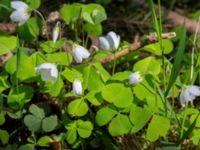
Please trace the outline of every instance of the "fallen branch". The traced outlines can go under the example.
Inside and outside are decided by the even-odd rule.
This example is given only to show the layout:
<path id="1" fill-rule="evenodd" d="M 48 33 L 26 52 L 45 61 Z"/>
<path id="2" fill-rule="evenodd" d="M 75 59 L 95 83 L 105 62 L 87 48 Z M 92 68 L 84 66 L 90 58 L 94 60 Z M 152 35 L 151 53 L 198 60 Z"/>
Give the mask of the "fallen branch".
<path id="1" fill-rule="evenodd" d="M 107 63 L 126 55 L 131 52 L 145 46 L 146 45 L 154 43 L 158 41 L 158 37 L 156 33 L 151 33 L 149 37 L 141 41 L 139 38 L 139 34 L 136 35 L 132 44 L 127 48 L 121 49 L 123 50 L 118 51 L 115 53 L 100 59 L 99 62 L 103 64 Z M 168 33 L 163 33 L 162 35 L 162 39 L 167 39 L 172 38 L 176 36 L 176 33 L 174 32 L 170 32 Z"/>

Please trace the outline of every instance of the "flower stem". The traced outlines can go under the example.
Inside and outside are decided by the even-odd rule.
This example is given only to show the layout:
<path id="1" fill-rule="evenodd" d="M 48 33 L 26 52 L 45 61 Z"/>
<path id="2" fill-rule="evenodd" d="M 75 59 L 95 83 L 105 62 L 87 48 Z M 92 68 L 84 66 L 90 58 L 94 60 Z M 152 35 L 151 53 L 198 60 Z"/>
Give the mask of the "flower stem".
<path id="1" fill-rule="evenodd" d="M 197 40 L 197 36 L 199 29 L 200 20 L 200 16 L 199 15 L 198 23 L 195 31 L 195 35 L 194 38 L 192 51 L 191 56 L 191 69 L 190 76 L 190 80 L 191 82 L 193 78 L 194 66 L 194 56 L 195 44 Z"/>
<path id="2" fill-rule="evenodd" d="M 47 36 L 48 42 L 50 40 L 47 26 L 46 21 L 44 17 L 38 10 L 34 9 L 32 10 L 37 13 L 41 18 L 44 24 L 44 26 L 47 32 Z"/>
<path id="3" fill-rule="evenodd" d="M 186 112 L 188 106 L 187 102 L 185 107 L 183 119 L 181 127 L 181 131 L 180 135 L 181 133 L 180 138 L 182 138 L 184 130 L 184 126 L 186 118 L 187 113 Z"/>
<path id="4" fill-rule="evenodd" d="M 3 4 L 0 4 L 0 7 L 4 8 L 9 11 L 11 12 L 13 10 L 11 9 L 7 6 Z"/>
<path id="5" fill-rule="evenodd" d="M 113 66 L 112 71 L 112 76 L 115 72 L 116 64 L 116 57 L 114 52 L 114 54 Z"/>

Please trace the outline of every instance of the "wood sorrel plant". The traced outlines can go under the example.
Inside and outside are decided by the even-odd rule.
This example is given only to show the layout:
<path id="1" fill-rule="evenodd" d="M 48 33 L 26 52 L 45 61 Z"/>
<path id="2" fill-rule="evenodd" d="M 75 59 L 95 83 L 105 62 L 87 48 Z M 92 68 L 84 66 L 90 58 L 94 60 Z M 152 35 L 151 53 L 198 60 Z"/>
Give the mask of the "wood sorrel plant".
<path id="1" fill-rule="evenodd" d="M 107 37 L 102 36 L 103 27 L 101 23 L 106 20 L 107 16 L 103 7 L 98 4 L 84 4 L 78 3 L 68 4 L 64 4 L 59 11 L 61 17 L 48 24 L 42 15 L 37 9 L 40 5 L 40 1 L 36 0 L 33 2 L 27 0 L 23 8 L 10 5 L 16 10 L 10 12 L 12 20 L 18 23 L 16 30 L 16 35 L 11 35 L 7 33 L 0 34 L 0 56 L 2 60 L 0 76 L 0 139 L 2 148 L 20 149 L 47 149 L 52 148 L 63 149 L 67 147 L 76 148 L 100 148 L 115 149 L 120 146 L 115 137 L 135 135 L 137 139 L 142 139 L 140 149 L 150 146 L 155 141 L 160 144 L 156 146 L 171 146 L 178 147 L 183 143 L 186 138 L 190 138 L 193 144 L 198 145 L 200 137 L 199 132 L 200 121 L 199 114 L 199 110 L 189 104 L 188 101 L 193 101 L 198 96 L 200 90 L 198 86 L 193 86 L 195 82 L 191 83 L 182 79 L 186 76 L 187 71 L 181 69 L 181 65 L 184 54 L 186 35 L 186 30 L 182 26 L 178 47 L 175 47 L 170 38 L 174 37 L 176 33 L 162 33 L 162 23 L 158 21 L 153 5 L 153 1 L 150 1 L 151 11 L 153 15 L 156 32 L 141 40 L 136 36 L 134 42 L 129 45 L 122 45 L 119 33 L 112 32 L 107 33 Z M 125 55 L 133 55 L 138 56 L 133 58 L 134 63 L 131 70 L 124 70 L 120 72 L 115 72 L 115 67 L 121 62 L 117 60 L 122 57 L 125 61 L 129 61 Z M 26 7 L 38 13 L 29 14 L 20 20 L 20 15 L 24 12 Z M 171 53 L 174 48 L 176 51 L 173 64 L 166 55 Z M 93 45 L 96 43 L 89 44 L 89 35 L 95 37 L 99 44 Z M 148 56 L 143 58 L 139 57 L 141 51 L 148 51 Z M 181 108 L 179 101 L 179 91 L 182 91 L 181 98 L 181 104 L 187 106 Z M 175 111 L 174 104 L 177 100 L 180 110 Z M 194 73 L 193 80 L 195 81 L 199 72 L 194 69 Z M 114 62 L 113 69 L 104 64 Z M 67 37 L 66 28 L 70 29 L 71 36 Z M 196 88 L 185 89 L 185 84 Z M 41 29 L 49 31 L 42 36 Z M 23 2 L 15 1 L 16 5 Z M 91 48 L 96 46 L 96 52 Z M 199 63 L 197 63 L 195 68 L 199 68 Z M 5 60 L 4 55 L 10 58 Z M 9 11 L 9 6 L 4 5 Z M 171 139 L 176 135 L 177 139 Z"/>

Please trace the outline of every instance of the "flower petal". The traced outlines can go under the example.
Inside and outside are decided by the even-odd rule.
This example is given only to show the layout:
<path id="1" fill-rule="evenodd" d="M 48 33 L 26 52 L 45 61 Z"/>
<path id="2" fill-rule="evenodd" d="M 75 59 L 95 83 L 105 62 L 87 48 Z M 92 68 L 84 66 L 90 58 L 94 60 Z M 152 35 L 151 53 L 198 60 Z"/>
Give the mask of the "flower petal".
<path id="1" fill-rule="evenodd" d="M 188 89 L 186 89 L 188 88 L 184 89 L 181 91 L 180 98 L 180 102 L 183 107 L 186 105 L 184 104 L 187 104 L 190 100 L 193 104 L 193 100 L 195 99 L 195 96 L 189 93 Z"/>
<path id="2" fill-rule="evenodd" d="M 59 26 L 60 22 L 57 22 L 53 30 L 53 35 L 52 36 L 53 42 L 56 42 L 59 36 Z"/>
<path id="3" fill-rule="evenodd" d="M 74 50 L 72 51 L 72 55 L 77 63 L 81 63 L 83 59 L 85 59 L 89 57 L 90 55 L 90 54 L 87 49 L 79 45 L 74 45 L 76 46 Z"/>
<path id="4" fill-rule="evenodd" d="M 136 71 L 138 72 L 132 73 L 133 74 L 129 75 L 128 80 L 129 78 L 129 83 L 132 84 L 136 85 L 137 84 L 141 82 L 142 80 L 140 73 L 141 72 Z"/>
<path id="5" fill-rule="evenodd" d="M 74 94 L 78 94 L 76 95 L 81 94 L 82 94 L 82 86 L 81 82 L 77 79 L 75 79 L 73 83 L 73 90 Z"/>
<path id="6" fill-rule="evenodd" d="M 109 50 L 110 49 L 110 45 L 108 41 L 105 37 L 99 37 L 100 48 L 104 50 Z"/>
<path id="7" fill-rule="evenodd" d="M 40 66 L 35 68 L 36 73 L 37 72 L 41 72 L 41 77 L 43 82 L 44 81 L 51 80 L 53 84 L 54 83 L 55 83 L 57 79 L 58 75 L 58 71 L 55 65 L 51 63 L 45 63 L 41 65 Z"/>
<path id="8" fill-rule="evenodd" d="M 111 45 L 112 47 L 113 45 L 116 50 L 119 46 L 120 42 L 120 36 L 115 33 L 116 32 L 110 31 L 107 35 L 108 40 L 110 45 Z"/>
<path id="9" fill-rule="evenodd" d="M 21 1 L 12 1 L 11 3 L 11 7 L 14 9 L 18 9 L 22 8 L 25 9 L 29 7 L 27 4 Z"/>
<path id="10" fill-rule="evenodd" d="M 189 86 L 188 85 L 187 91 L 188 89 L 188 92 L 195 96 L 200 96 L 200 87 L 193 85 Z"/>

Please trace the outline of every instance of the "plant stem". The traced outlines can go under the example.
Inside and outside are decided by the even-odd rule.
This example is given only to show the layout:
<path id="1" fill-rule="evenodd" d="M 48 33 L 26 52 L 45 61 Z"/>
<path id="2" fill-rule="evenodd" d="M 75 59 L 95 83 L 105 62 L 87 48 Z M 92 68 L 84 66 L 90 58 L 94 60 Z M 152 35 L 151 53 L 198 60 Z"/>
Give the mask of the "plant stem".
<path id="1" fill-rule="evenodd" d="M 46 23 L 46 21 L 44 17 L 38 10 L 34 9 L 32 10 L 37 13 L 41 18 L 44 24 L 45 28 L 47 32 L 47 36 L 48 42 L 50 40 L 49 35 L 48 29 Z"/>
<path id="2" fill-rule="evenodd" d="M 114 58 L 112 71 L 112 76 L 115 72 L 116 65 L 116 61 L 115 52 L 114 54 Z"/>
<path id="3" fill-rule="evenodd" d="M 194 56 L 195 44 L 197 40 L 197 36 L 199 29 L 200 19 L 200 15 L 198 21 L 198 22 L 195 32 L 195 34 L 194 38 L 192 51 L 191 56 L 191 67 L 190 78 L 191 83 L 192 82 L 194 70 Z"/>
<path id="4" fill-rule="evenodd" d="M 180 137 L 182 138 L 183 137 L 184 127 L 185 122 L 187 113 L 186 112 L 188 105 L 187 103 L 184 111 L 184 113 L 183 120 L 181 126 L 181 133 Z"/>
<path id="5" fill-rule="evenodd" d="M 7 6 L 3 4 L 0 4 L 0 7 L 4 8 L 9 11 L 11 12 L 13 10 L 11 9 Z"/>

